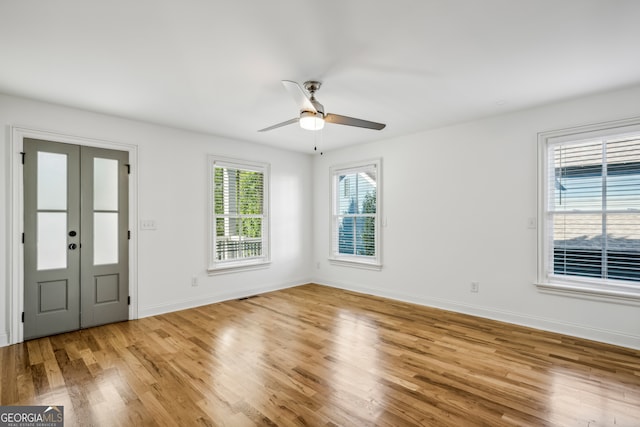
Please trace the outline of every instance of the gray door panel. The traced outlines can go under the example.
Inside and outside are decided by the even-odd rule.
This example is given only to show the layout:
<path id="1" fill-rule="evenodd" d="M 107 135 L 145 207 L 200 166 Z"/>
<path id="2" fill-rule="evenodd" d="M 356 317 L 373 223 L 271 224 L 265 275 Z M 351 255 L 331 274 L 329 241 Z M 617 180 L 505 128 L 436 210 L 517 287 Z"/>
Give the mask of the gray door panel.
<path id="1" fill-rule="evenodd" d="M 81 298 L 81 323 L 83 328 L 120 321 L 128 319 L 128 175 L 127 170 L 128 152 L 86 147 L 82 147 L 81 153 L 82 177 L 82 243 L 81 276 L 82 287 Z"/>
<path id="2" fill-rule="evenodd" d="M 24 183 L 25 237 L 24 241 L 25 269 L 24 290 L 25 294 L 24 307 L 25 316 L 24 337 L 28 339 L 78 329 L 80 307 L 79 264 L 80 199 L 79 182 L 76 178 L 79 174 L 79 146 L 24 139 L 25 160 Z M 38 246 L 38 240 L 44 240 L 46 235 L 49 243 Z M 76 249 L 68 249 L 74 243 Z"/>

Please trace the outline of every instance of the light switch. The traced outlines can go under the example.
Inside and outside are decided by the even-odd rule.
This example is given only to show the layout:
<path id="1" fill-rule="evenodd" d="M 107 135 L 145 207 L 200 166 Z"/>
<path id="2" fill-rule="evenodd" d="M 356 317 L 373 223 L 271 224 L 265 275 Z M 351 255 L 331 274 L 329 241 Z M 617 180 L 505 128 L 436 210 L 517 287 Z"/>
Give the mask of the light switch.
<path id="1" fill-rule="evenodd" d="M 143 230 L 155 230 L 157 229 L 157 225 L 155 220 L 151 220 L 147 219 L 145 220 L 140 220 L 140 229 Z"/>

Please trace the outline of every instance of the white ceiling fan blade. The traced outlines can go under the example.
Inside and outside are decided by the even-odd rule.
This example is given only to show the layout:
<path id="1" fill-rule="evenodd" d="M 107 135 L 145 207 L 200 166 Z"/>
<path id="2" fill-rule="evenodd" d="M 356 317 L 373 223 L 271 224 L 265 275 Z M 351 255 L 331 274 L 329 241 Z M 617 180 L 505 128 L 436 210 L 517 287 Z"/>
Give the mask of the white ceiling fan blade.
<path id="1" fill-rule="evenodd" d="M 281 127 L 291 124 L 299 122 L 299 118 L 294 118 L 283 122 L 282 122 L 260 130 L 257 131 L 259 132 L 263 132 L 267 131 Z"/>
<path id="2" fill-rule="evenodd" d="M 325 115 L 325 121 L 329 123 L 345 125 L 364 128 L 372 129 L 377 130 L 381 130 L 385 128 L 386 124 L 379 123 L 345 116 L 334 114 L 329 113 Z"/>
<path id="3" fill-rule="evenodd" d="M 312 103 L 304 90 L 298 83 L 291 81 L 286 80 L 282 80 L 282 83 L 287 91 L 291 94 L 300 110 L 301 111 L 309 111 L 315 113 L 317 112 L 317 110 Z"/>

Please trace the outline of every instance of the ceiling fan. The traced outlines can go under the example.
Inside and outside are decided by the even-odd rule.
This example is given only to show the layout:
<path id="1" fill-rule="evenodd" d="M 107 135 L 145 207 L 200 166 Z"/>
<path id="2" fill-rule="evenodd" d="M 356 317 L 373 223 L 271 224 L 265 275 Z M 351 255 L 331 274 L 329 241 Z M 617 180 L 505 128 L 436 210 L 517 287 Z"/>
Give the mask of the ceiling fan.
<path id="1" fill-rule="evenodd" d="M 319 90 L 322 82 L 314 81 L 307 81 L 303 84 L 304 89 L 296 82 L 285 80 L 281 81 L 287 91 L 291 94 L 299 108 L 300 112 L 300 116 L 281 123 L 276 124 L 260 130 L 259 132 L 267 131 L 298 122 L 303 129 L 312 130 L 321 130 L 324 126 L 325 122 L 377 130 L 381 130 L 386 126 L 385 124 L 329 113 L 325 114 L 323 105 L 318 102 L 315 97 L 315 93 Z"/>

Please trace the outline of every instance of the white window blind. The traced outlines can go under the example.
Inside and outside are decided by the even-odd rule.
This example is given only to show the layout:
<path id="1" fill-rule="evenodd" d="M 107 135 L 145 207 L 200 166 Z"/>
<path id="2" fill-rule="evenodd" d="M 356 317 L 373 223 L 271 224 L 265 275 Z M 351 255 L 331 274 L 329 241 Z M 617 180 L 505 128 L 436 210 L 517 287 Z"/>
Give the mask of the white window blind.
<path id="1" fill-rule="evenodd" d="M 598 281 L 604 284 L 614 280 L 638 286 L 640 279 L 640 135 L 599 138 L 591 140 L 567 141 L 548 145 L 546 187 L 547 201 L 546 231 L 547 247 L 547 275 L 551 277 L 579 280 Z"/>
<path id="2" fill-rule="evenodd" d="M 267 186 L 267 167 L 251 164 L 233 163 L 214 160 L 212 164 L 212 219 L 213 223 L 211 264 L 213 268 L 226 268 L 230 266 L 243 265 L 265 261 L 268 255 L 267 237 L 268 223 L 266 204 Z"/>
<path id="3" fill-rule="evenodd" d="M 379 161 L 340 168 L 332 168 L 333 199 L 332 232 L 332 258 L 372 264 L 379 264 L 379 223 L 378 219 L 379 211 Z"/>

